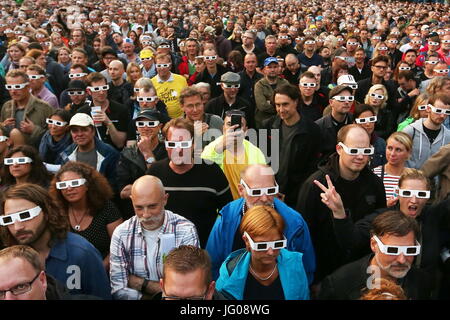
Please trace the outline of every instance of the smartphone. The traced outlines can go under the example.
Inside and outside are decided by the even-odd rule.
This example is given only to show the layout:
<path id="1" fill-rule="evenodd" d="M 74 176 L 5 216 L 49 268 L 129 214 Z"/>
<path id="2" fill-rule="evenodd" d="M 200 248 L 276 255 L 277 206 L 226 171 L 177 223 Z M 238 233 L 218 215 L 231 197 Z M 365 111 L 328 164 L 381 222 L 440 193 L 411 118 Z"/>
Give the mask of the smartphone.
<path id="1" fill-rule="evenodd" d="M 238 127 L 234 130 L 236 130 L 241 128 L 242 116 L 238 114 L 232 114 L 231 117 L 231 126 L 238 125 Z"/>

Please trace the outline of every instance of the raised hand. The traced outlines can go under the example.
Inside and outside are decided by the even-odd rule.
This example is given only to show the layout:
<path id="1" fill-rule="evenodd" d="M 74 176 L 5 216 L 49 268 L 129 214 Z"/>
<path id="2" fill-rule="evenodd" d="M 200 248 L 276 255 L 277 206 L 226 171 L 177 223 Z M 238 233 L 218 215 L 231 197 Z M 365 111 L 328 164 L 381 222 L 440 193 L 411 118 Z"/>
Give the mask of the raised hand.
<path id="1" fill-rule="evenodd" d="M 323 184 L 316 180 L 313 182 L 324 192 L 320 194 L 321 200 L 333 213 L 334 218 L 338 219 L 342 219 L 346 218 L 346 216 L 342 200 L 339 194 L 336 190 L 328 174 L 327 176 L 326 174 L 327 186 L 326 188 Z"/>

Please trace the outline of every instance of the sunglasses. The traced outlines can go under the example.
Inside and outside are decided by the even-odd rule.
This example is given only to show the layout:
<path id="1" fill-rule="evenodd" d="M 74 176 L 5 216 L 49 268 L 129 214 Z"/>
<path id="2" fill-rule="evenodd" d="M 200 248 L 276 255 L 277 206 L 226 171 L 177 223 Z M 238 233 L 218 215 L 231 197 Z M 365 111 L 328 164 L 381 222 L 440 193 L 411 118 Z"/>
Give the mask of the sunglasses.
<path id="1" fill-rule="evenodd" d="M 170 65 L 171 64 L 156 64 L 156 68 L 168 68 Z"/>
<path id="2" fill-rule="evenodd" d="M 62 31 L 62 30 L 57 28 L 53 28 L 52 31 L 53 32 L 54 32 L 58 33 Z"/>
<path id="3" fill-rule="evenodd" d="M 350 101 L 348 102 L 354 101 L 354 96 L 335 96 L 331 99 L 341 102 Z"/>
<path id="4" fill-rule="evenodd" d="M 5 226 L 10 225 L 17 221 L 22 222 L 30 220 L 38 216 L 42 211 L 41 207 L 40 206 L 36 206 L 36 207 L 22 211 L 18 212 L 8 215 L 0 216 L 0 225 Z"/>
<path id="5" fill-rule="evenodd" d="M 142 45 L 147 46 L 150 44 L 150 41 L 141 41 Z"/>
<path id="6" fill-rule="evenodd" d="M 32 163 L 33 161 L 31 158 L 27 157 L 18 157 L 14 158 L 5 158 L 4 160 L 4 164 L 7 165 L 23 164 Z"/>
<path id="7" fill-rule="evenodd" d="M 4 142 L 4 141 L 8 140 L 8 137 L 6 136 L 0 136 L 0 142 Z"/>
<path id="8" fill-rule="evenodd" d="M 279 250 L 287 247 L 287 240 L 284 235 L 282 240 L 271 241 L 263 242 L 254 242 L 247 232 L 244 232 L 244 234 L 249 241 L 250 246 L 252 250 L 257 251 L 265 251 L 269 249 L 270 248 L 274 250 Z"/>
<path id="9" fill-rule="evenodd" d="M 391 32 L 391 34 L 396 35 L 400 35 L 400 32 L 396 31 L 395 32 Z"/>
<path id="10" fill-rule="evenodd" d="M 376 40 L 381 40 L 381 37 L 376 36 L 378 37 L 374 37 L 371 39 Z M 339 39 L 338 38 L 338 40 L 339 40 Z"/>
<path id="11" fill-rule="evenodd" d="M 412 37 L 416 37 L 421 35 L 417 33 L 413 33 L 409 35 Z"/>
<path id="12" fill-rule="evenodd" d="M 337 38 L 338 43 L 339 42 L 344 41 L 344 39 L 342 38 Z"/>
<path id="13" fill-rule="evenodd" d="M 393 44 L 398 44 L 398 41 L 396 40 L 389 40 L 386 42 Z"/>
<path id="14" fill-rule="evenodd" d="M 240 88 L 240 84 L 235 84 L 221 83 L 223 84 L 225 88 Z"/>
<path id="15" fill-rule="evenodd" d="M 76 73 L 72 74 L 69 74 L 69 78 L 71 79 L 75 78 L 79 78 L 87 75 L 87 73 Z"/>
<path id="16" fill-rule="evenodd" d="M 303 37 L 300 37 L 296 38 L 296 41 L 302 41 L 305 39 Z"/>
<path id="17" fill-rule="evenodd" d="M 434 46 L 438 46 L 439 44 L 439 42 L 428 42 L 428 45 Z"/>
<path id="18" fill-rule="evenodd" d="M 386 47 L 379 47 L 378 50 L 381 51 L 386 51 L 389 49 Z"/>
<path id="19" fill-rule="evenodd" d="M 192 140 L 187 140 L 189 141 L 165 141 L 165 144 L 166 148 L 173 149 L 177 148 L 186 149 L 191 148 L 192 144 Z"/>
<path id="20" fill-rule="evenodd" d="M 317 84 L 315 83 L 300 83 L 301 88 L 302 87 L 306 87 L 304 88 L 310 87 L 312 88 L 317 86 Z"/>
<path id="21" fill-rule="evenodd" d="M 431 105 L 428 106 L 431 108 L 431 109 L 433 113 L 440 114 L 450 115 L 450 109 L 437 108 Z"/>
<path id="22" fill-rule="evenodd" d="M 448 44 L 450 43 L 450 40 L 442 40 L 441 43 Z"/>
<path id="23" fill-rule="evenodd" d="M 48 46 L 52 45 L 51 44 L 51 42 L 47 42 L 49 41 L 45 42 L 42 42 L 41 45 Z"/>
<path id="24" fill-rule="evenodd" d="M 35 36 L 37 37 L 35 38 L 40 39 L 45 38 L 45 35 L 39 34 Z"/>
<path id="25" fill-rule="evenodd" d="M 243 179 L 241 179 L 240 182 L 245 188 L 248 195 L 252 197 L 256 197 L 261 196 L 265 194 L 268 196 L 277 195 L 279 192 L 279 187 L 277 183 L 275 183 L 276 185 L 271 187 L 263 188 L 251 188 L 247 185 Z"/>
<path id="26" fill-rule="evenodd" d="M 377 116 L 371 116 L 373 117 L 359 118 L 355 119 L 355 121 L 357 124 L 368 123 L 372 123 L 377 121 Z"/>
<path id="27" fill-rule="evenodd" d="M 16 90 L 23 89 L 29 84 L 27 83 L 23 83 L 21 84 L 6 84 L 5 87 L 7 90 Z"/>
<path id="28" fill-rule="evenodd" d="M 427 105 L 420 105 L 419 107 L 418 105 L 418 110 L 421 111 L 425 111 L 427 107 Z"/>
<path id="29" fill-rule="evenodd" d="M 68 91 L 68 95 L 71 96 L 80 96 L 85 94 L 85 91 Z"/>
<path id="30" fill-rule="evenodd" d="M 66 124 L 67 126 L 67 122 L 63 121 L 54 120 L 49 118 L 47 118 L 46 121 L 47 124 L 51 125 L 55 125 L 61 127 L 65 126 Z"/>
<path id="31" fill-rule="evenodd" d="M 411 41 L 412 44 L 420 44 L 423 42 L 419 41 Z"/>
<path id="32" fill-rule="evenodd" d="M 438 63 L 438 61 L 425 61 L 426 64 L 430 64 L 434 65 Z"/>
<path id="33" fill-rule="evenodd" d="M 347 45 L 357 45 L 360 43 L 356 42 L 347 42 Z"/>
<path id="34" fill-rule="evenodd" d="M 358 84 L 343 84 L 346 86 L 350 87 L 350 88 L 355 90 L 358 89 Z"/>
<path id="35" fill-rule="evenodd" d="M 147 127 L 153 128 L 158 126 L 160 122 L 158 121 L 136 121 L 136 127 L 140 128 Z"/>
<path id="36" fill-rule="evenodd" d="M 376 99 L 380 100 L 384 99 L 384 95 L 374 94 L 376 93 L 371 93 L 370 96 Z"/>
<path id="37" fill-rule="evenodd" d="M 29 78 L 33 80 L 35 80 L 40 79 L 45 77 L 45 75 L 29 75 Z"/>
<path id="38" fill-rule="evenodd" d="M 151 58 L 143 58 L 140 60 L 145 61 L 149 61 L 153 59 Z"/>
<path id="39" fill-rule="evenodd" d="M 135 88 L 133 89 L 135 93 L 138 93 L 140 90 L 140 88 Z"/>
<path id="40" fill-rule="evenodd" d="M 399 69 L 400 71 L 411 70 L 411 67 L 399 67 Z"/>
<path id="41" fill-rule="evenodd" d="M 158 46 L 158 48 L 169 49 L 170 47 L 170 45 L 162 45 Z"/>
<path id="42" fill-rule="evenodd" d="M 22 31 L 14 31 L 15 34 L 18 35 L 24 34 L 24 32 Z"/>
<path id="43" fill-rule="evenodd" d="M 308 45 L 312 45 L 316 44 L 316 41 L 314 41 L 308 40 L 310 41 L 306 41 L 305 44 Z"/>
<path id="44" fill-rule="evenodd" d="M 418 198 L 425 199 L 429 199 L 430 197 L 430 191 L 418 190 L 403 189 L 399 189 L 399 194 L 401 197 L 405 197 L 409 198 L 415 196 Z"/>
<path id="45" fill-rule="evenodd" d="M 398 255 L 403 254 L 406 256 L 415 256 L 419 254 L 420 254 L 420 248 L 421 248 L 420 244 L 416 241 L 417 245 L 415 246 L 400 246 L 388 245 L 384 245 L 379 238 L 375 235 L 373 237 L 377 243 L 380 250 L 383 254 L 390 255 Z"/>
<path id="46" fill-rule="evenodd" d="M 137 97 L 137 101 L 140 102 L 152 102 L 156 101 L 157 97 L 158 96 L 153 96 L 149 97 Z"/>
<path id="47" fill-rule="evenodd" d="M 75 188 L 85 184 L 86 183 L 86 179 L 82 178 L 78 179 L 70 180 L 66 181 L 56 182 L 56 188 L 59 190 L 66 189 L 70 187 L 73 188 Z"/>
<path id="48" fill-rule="evenodd" d="M 448 74 L 449 72 L 449 70 L 447 69 L 443 69 L 445 70 L 435 70 L 433 71 L 439 74 Z"/>
<path id="49" fill-rule="evenodd" d="M 217 58 L 217 56 L 203 56 L 204 59 L 210 61 L 218 59 Z"/>
<path id="50" fill-rule="evenodd" d="M 374 149 L 373 147 L 365 148 L 350 148 L 345 145 L 341 142 L 339 142 L 338 145 L 342 147 L 345 152 L 346 153 L 350 155 L 371 155 L 374 153 Z"/>
<path id="51" fill-rule="evenodd" d="M 93 92 L 105 91 L 109 90 L 109 85 L 104 85 L 102 86 L 91 87 L 87 87 Z"/>

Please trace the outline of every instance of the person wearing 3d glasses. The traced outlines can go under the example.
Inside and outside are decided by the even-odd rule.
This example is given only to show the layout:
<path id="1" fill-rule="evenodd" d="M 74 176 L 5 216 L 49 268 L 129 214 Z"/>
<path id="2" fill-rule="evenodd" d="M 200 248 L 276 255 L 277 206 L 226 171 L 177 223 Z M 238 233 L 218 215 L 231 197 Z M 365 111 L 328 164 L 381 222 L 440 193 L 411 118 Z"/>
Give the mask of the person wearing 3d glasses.
<path id="1" fill-rule="evenodd" d="M 424 300 L 433 299 L 436 293 L 436 289 L 430 275 L 415 265 L 420 258 L 424 242 L 419 225 L 415 219 L 396 210 L 390 210 L 375 218 L 370 229 L 370 248 L 372 253 L 364 256 L 360 259 L 345 265 L 334 272 L 322 281 L 318 299 L 323 300 L 358 300 L 364 290 L 375 288 L 380 285 L 380 280 L 385 279 L 393 281 L 402 287 L 407 298 L 413 300 Z M 328 202 L 334 197 L 332 185 L 329 184 L 327 191 L 323 189 L 325 195 L 324 202 Z"/>
<path id="2" fill-rule="evenodd" d="M 302 261 L 303 253 L 286 250 L 287 240 L 283 233 L 285 222 L 281 215 L 273 208 L 269 206 L 255 206 L 247 211 L 240 224 L 240 234 L 245 244 L 245 248 L 233 252 L 229 255 L 220 268 L 220 275 L 216 283 L 216 289 L 228 299 L 245 300 L 309 300 L 308 279 Z"/>

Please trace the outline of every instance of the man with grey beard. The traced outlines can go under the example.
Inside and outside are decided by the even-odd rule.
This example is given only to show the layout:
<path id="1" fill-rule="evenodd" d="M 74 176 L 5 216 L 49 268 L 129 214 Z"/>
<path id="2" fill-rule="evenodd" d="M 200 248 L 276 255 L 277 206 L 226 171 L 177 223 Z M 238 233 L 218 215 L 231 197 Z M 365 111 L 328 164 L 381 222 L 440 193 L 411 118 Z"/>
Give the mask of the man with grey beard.
<path id="1" fill-rule="evenodd" d="M 370 245 L 373 253 L 361 259 L 343 266 L 322 281 L 318 298 L 320 300 L 358 300 L 365 290 L 376 289 L 380 287 L 380 279 L 385 279 L 393 282 L 402 287 L 407 298 L 413 300 L 433 299 L 434 295 L 432 282 L 428 274 L 413 265 L 415 257 L 419 255 L 421 250 L 421 244 L 417 241 L 421 238 L 419 225 L 415 219 L 398 211 L 388 211 L 379 215 L 372 223 Z M 321 198 L 326 203 L 335 197 L 339 197 L 332 184 L 328 183 L 328 188 L 319 183 L 318 185 L 323 191 Z"/>
<path id="2" fill-rule="evenodd" d="M 153 176 L 145 175 L 134 182 L 131 192 L 131 198 L 136 215 L 117 227 L 111 239 L 110 274 L 113 299 L 134 300 L 150 298 L 161 291 L 159 284 L 159 280 L 162 276 L 164 256 L 172 249 L 184 245 L 190 245 L 199 246 L 199 241 L 196 229 L 193 223 L 179 215 L 165 209 L 168 197 L 161 180 Z"/>

